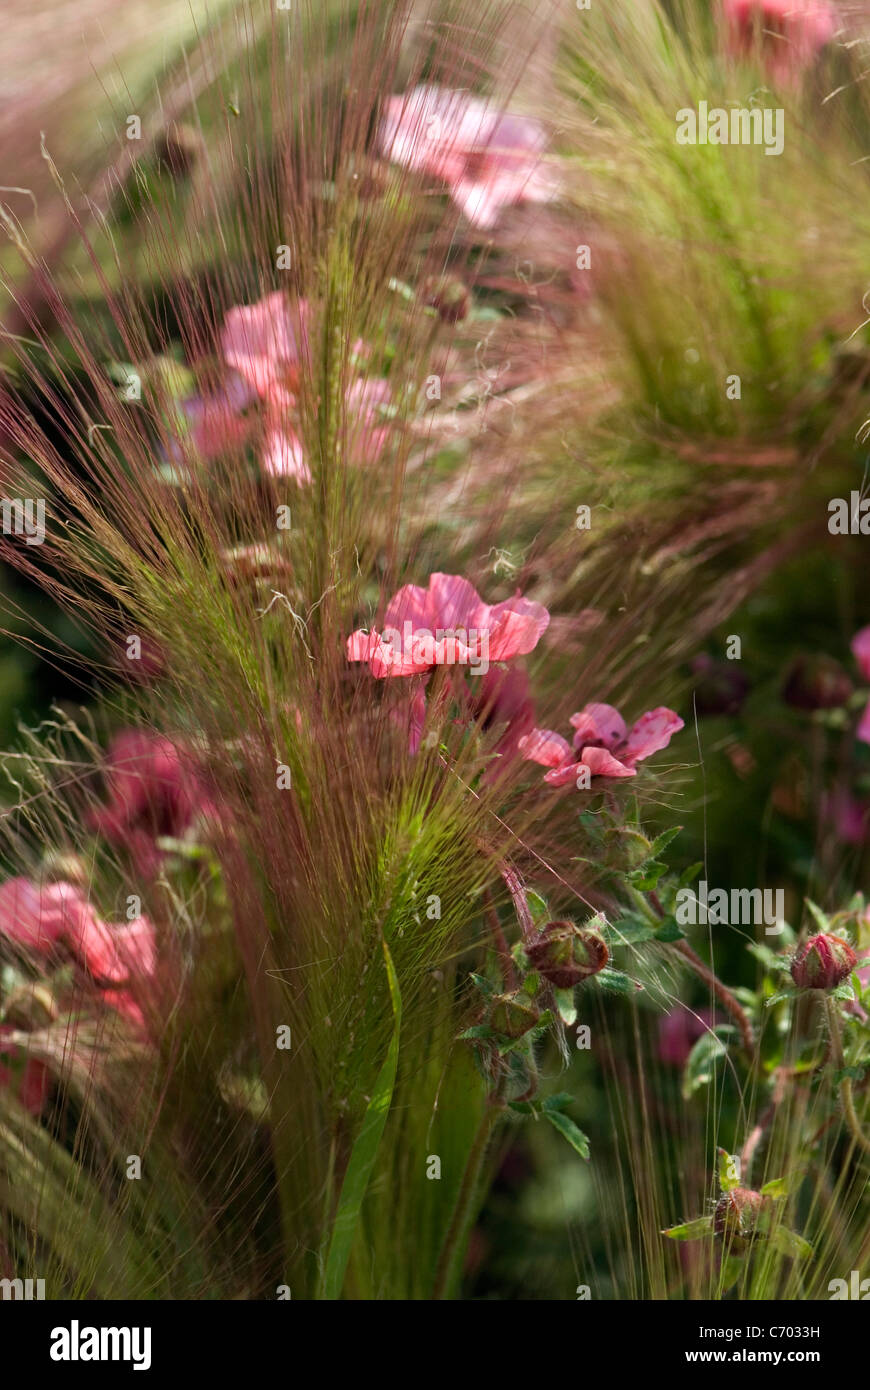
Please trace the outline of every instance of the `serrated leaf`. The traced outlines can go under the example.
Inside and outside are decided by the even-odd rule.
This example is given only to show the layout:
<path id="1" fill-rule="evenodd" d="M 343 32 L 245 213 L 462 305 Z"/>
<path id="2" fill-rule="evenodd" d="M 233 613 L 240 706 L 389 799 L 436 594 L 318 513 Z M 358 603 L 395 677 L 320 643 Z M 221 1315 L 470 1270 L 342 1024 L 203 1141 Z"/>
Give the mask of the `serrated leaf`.
<path id="1" fill-rule="evenodd" d="M 651 853 L 653 857 L 657 858 L 662 851 L 671 843 L 682 830 L 683 826 L 675 826 L 667 829 L 654 839 L 651 846 Z"/>
<path id="2" fill-rule="evenodd" d="M 571 1146 L 584 1160 L 588 1161 L 590 1157 L 590 1147 L 588 1138 L 567 1115 L 560 1110 L 545 1109 L 542 1112 L 553 1126 L 568 1142 Z"/>
<path id="3" fill-rule="evenodd" d="M 681 1091 L 683 1099 L 687 1100 L 702 1086 L 708 1084 L 712 1079 L 715 1063 L 724 1057 L 727 1051 L 725 1044 L 716 1032 L 709 1032 L 701 1036 L 692 1048 L 684 1069 Z"/>
<path id="4" fill-rule="evenodd" d="M 532 971 L 524 978 L 521 988 L 522 992 L 531 998 L 535 998 L 540 989 L 541 979 L 540 974 L 536 971 Z"/>
<path id="5" fill-rule="evenodd" d="M 493 1031 L 488 1025 L 482 1024 L 474 1025 L 464 1030 L 458 1036 L 458 1040 L 492 1040 L 495 1036 Z"/>
<path id="6" fill-rule="evenodd" d="M 667 918 L 658 929 L 654 933 L 655 940 L 664 943 L 671 943 L 685 938 L 687 934 L 683 931 L 674 918 Z"/>
<path id="7" fill-rule="evenodd" d="M 765 1000 L 765 1008 L 769 1008 L 785 1000 L 792 999 L 796 996 L 794 990 L 784 990 L 776 993 L 769 998 Z"/>
<path id="8" fill-rule="evenodd" d="M 637 916 L 622 918 L 608 928 L 605 939 L 620 944 L 635 945 L 651 939 L 655 936 L 655 929 L 641 918 Z"/>
<path id="9" fill-rule="evenodd" d="M 650 859 L 641 868 L 637 868 L 630 872 L 627 877 L 630 883 L 640 891 L 653 891 L 668 868 L 664 862 Z"/>
<path id="10" fill-rule="evenodd" d="M 775 1200 L 783 1199 L 798 1188 L 805 1174 L 802 1168 L 790 1172 L 779 1178 L 768 1181 L 759 1189 L 762 1195 L 769 1196 Z"/>
<path id="11" fill-rule="evenodd" d="M 544 1099 L 541 1108 L 545 1111 L 560 1111 L 564 1110 L 569 1106 L 574 1103 L 574 1097 L 571 1093 L 565 1092 L 560 1092 L 552 1095 Z"/>
<path id="12" fill-rule="evenodd" d="M 684 1241 L 696 1240 L 713 1233 L 713 1217 L 709 1215 L 666 1229 L 661 1233 L 670 1239 Z"/>
<path id="13" fill-rule="evenodd" d="M 740 1160 L 738 1155 L 733 1155 L 723 1148 L 719 1148 L 717 1166 L 718 1178 L 721 1191 L 726 1193 L 740 1186 Z"/>

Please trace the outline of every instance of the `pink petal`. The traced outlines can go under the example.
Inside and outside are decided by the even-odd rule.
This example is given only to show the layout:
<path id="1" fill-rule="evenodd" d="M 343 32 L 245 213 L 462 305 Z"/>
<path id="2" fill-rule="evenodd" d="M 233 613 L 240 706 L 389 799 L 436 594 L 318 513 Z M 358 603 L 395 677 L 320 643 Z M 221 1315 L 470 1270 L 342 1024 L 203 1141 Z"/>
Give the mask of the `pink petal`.
<path id="1" fill-rule="evenodd" d="M 615 758 L 607 749 L 595 746 L 588 746 L 581 750 L 578 760 L 578 773 L 581 766 L 588 767 L 591 775 L 612 778 L 624 778 L 636 775 L 635 768 Z"/>
<path id="2" fill-rule="evenodd" d="M 870 744 L 870 701 L 864 708 L 856 733 L 856 737 L 863 742 Z"/>
<path id="3" fill-rule="evenodd" d="M 851 649 L 857 661 L 862 676 L 865 680 L 870 681 L 870 626 L 863 628 L 856 633 L 852 640 Z"/>
<path id="4" fill-rule="evenodd" d="M 540 604 L 518 595 L 489 608 L 486 620 L 489 636 L 489 659 L 493 661 L 505 661 L 515 656 L 529 654 L 535 647 L 549 624 L 550 616 L 546 608 Z"/>
<path id="5" fill-rule="evenodd" d="M 628 763 L 633 764 L 668 746 L 672 735 L 684 727 L 684 722 L 675 712 L 665 707 L 658 707 L 642 715 L 632 729 L 621 752 L 621 757 Z"/>
<path id="6" fill-rule="evenodd" d="M 524 758 L 551 768 L 559 768 L 566 763 L 574 764 L 573 750 L 567 740 L 557 733 L 550 730 L 536 729 L 519 740 L 518 747 Z"/>
<path id="7" fill-rule="evenodd" d="M 22 877 L 6 880 L 0 887 L 0 935 L 24 947 L 47 953 L 70 932 L 75 933 L 78 925 L 88 917 L 90 910 L 78 890 L 73 885 L 62 882 L 39 887 Z"/>
<path id="8" fill-rule="evenodd" d="M 436 572 L 431 575 L 429 583 L 430 605 L 434 627 L 450 630 L 484 627 L 489 610 L 468 580 L 463 577 Z"/>
<path id="9" fill-rule="evenodd" d="M 264 440 L 262 460 L 264 471 L 270 475 L 294 477 L 301 483 L 311 482 L 311 474 L 305 458 L 302 444 L 299 438 L 292 429 L 269 425 Z"/>
<path id="10" fill-rule="evenodd" d="M 574 748 L 581 748 L 585 743 L 599 742 L 607 748 L 613 748 L 626 737 L 626 725 L 620 713 L 613 707 L 605 703 L 592 703 L 585 706 L 583 710 L 571 716 L 569 721 L 576 731 L 574 738 Z"/>
<path id="11" fill-rule="evenodd" d="M 259 395 L 265 396 L 273 384 L 279 381 L 286 368 L 299 360 L 304 329 L 305 303 L 300 301 L 297 312 L 299 322 L 298 331 L 294 324 L 289 302 L 282 291 L 276 291 L 254 305 L 234 307 L 227 314 L 221 336 L 221 346 L 225 362 L 240 373 Z"/>

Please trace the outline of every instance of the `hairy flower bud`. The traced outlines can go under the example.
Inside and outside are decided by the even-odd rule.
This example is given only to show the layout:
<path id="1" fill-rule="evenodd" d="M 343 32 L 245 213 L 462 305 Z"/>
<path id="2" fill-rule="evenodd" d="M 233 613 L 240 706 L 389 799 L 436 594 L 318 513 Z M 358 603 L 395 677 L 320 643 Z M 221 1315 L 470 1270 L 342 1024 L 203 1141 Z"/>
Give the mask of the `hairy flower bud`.
<path id="1" fill-rule="evenodd" d="M 744 1253 L 758 1233 L 759 1218 L 767 1203 L 767 1199 L 758 1191 L 737 1187 L 722 1194 L 717 1202 L 714 1213 L 714 1231 L 723 1241 L 732 1255 Z"/>
<path id="2" fill-rule="evenodd" d="M 470 294 L 468 288 L 461 279 L 454 276 L 431 277 L 426 283 L 424 294 L 426 304 L 436 309 L 443 323 L 456 323 L 466 318 L 470 305 Z"/>
<path id="3" fill-rule="evenodd" d="M 599 932 L 592 928 L 581 928 L 569 920 L 556 920 L 546 924 L 533 942 L 526 947 L 526 953 L 532 965 L 549 982 L 558 988 L 569 988 L 596 974 L 606 966 L 609 958 L 608 947 Z"/>
<path id="4" fill-rule="evenodd" d="M 43 984 L 35 983 L 21 987 L 10 994 L 7 1000 L 4 1012 L 4 1022 L 22 1031 L 35 1031 L 46 1027 L 57 1019 L 59 1011 L 55 1000 L 50 990 Z"/>
<path id="5" fill-rule="evenodd" d="M 494 998 L 489 1022 L 492 1029 L 498 1035 L 512 1039 L 520 1038 L 537 1024 L 540 1016 L 539 1010 L 527 996 L 517 991 L 507 994 L 499 995 Z"/>
<path id="6" fill-rule="evenodd" d="M 782 699 L 794 708 L 810 711 L 842 707 L 852 694 L 853 684 L 847 673 L 837 660 L 821 653 L 811 655 L 799 655 L 792 664 L 786 676 L 782 691 Z"/>
<path id="7" fill-rule="evenodd" d="M 801 989 L 833 990 L 849 976 L 857 962 L 856 952 L 844 938 L 828 933 L 820 933 L 808 939 L 798 950 L 792 960 L 790 969 L 794 983 Z"/>

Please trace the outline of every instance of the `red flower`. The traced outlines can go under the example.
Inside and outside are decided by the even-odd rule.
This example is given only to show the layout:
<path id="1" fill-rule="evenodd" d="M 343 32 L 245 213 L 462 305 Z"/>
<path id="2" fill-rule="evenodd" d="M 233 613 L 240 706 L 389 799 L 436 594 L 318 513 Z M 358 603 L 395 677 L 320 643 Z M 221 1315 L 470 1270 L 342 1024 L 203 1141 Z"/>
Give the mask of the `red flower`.
<path id="1" fill-rule="evenodd" d="M 347 641 L 347 660 L 366 662 L 375 678 L 415 675 L 439 665 L 466 665 L 485 675 L 491 661 L 505 661 L 532 651 L 549 623 L 549 614 L 543 606 L 518 595 L 494 606 L 486 604 L 466 578 L 436 572 L 430 578 L 428 590 L 409 584 L 398 591 L 386 609 L 384 633 L 357 631 Z"/>
<path id="2" fill-rule="evenodd" d="M 831 39 L 835 31 L 835 10 L 826 0 L 722 0 L 728 47 L 734 57 L 740 58 L 749 57 L 758 50 L 772 80 L 785 84 L 793 83 Z"/>
<path id="3" fill-rule="evenodd" d="M 489 108 L 486 103 L 465 93 L 422 84 L 409 93 L 389 99 L 379 135 L 382 152 L 394 162 L 447 183 L 452 198 L 473 225 L 487 229 L 495 224 L 503 208 L 523 201 L 547 201 L 553 197 L 557 186 L 540 164 L 547 141 L 546 132 L 537 121 Z"/>
<path id="4" fill-rule="evenodd" d="M 667 707 L 659 707 L 644 714 L 628 732 L 622 717 L 614 707 L 602 703 L 592 703 L 571 717 L 570 722 L 575 729 L 573 745 L 554 731 L 537 729 L 520 741 L 520 748 L 526 758 L 550 768 L 544 779 L 549 785 L 560 786 L 576 781 L 582 769 L 587 769 L 590 775 L 612 778 L 626 778 L 636 775 L 636 764 L 669 745 L 671 736 L 684 727 L 683 720 Z"/>
<path id="5" fill-rule="evenodd" d="M 191 825 L 197 813 L 207 808 L 204 793 L 194 773 L 173 743 L 165 737 L 138 730 L 127 730 L 113 740 L 108 751 L 106 775 L 109 791 L 108 804 L 91 812 L 90 821 L 93 828 L 114 844 L 129 851 L 141 872 L 149 875 L 158 868 L 160 856 L 155 844 L 157 837 L 180 837 Z"/>

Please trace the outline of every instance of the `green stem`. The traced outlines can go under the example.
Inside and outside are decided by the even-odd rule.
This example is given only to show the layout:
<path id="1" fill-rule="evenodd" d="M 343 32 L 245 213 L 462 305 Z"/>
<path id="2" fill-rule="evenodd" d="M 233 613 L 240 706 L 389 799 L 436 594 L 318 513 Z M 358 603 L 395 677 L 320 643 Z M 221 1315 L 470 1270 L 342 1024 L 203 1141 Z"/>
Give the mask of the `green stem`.
<path id="1" fill-rule="evenodd" d="M 492 1130 L 505 1106 L 500 1093 L 496 1092 L 488 1101 L 468 1157 L 450 1224 L 443 1243 L 436 1269 L 432 1295 L 433 1300 L 439 1301 L 447 1298 L 455 1277 L 457 1264 L 465 1248 L 470 1226 L 475 1213 L 481 1172 Z"/>

